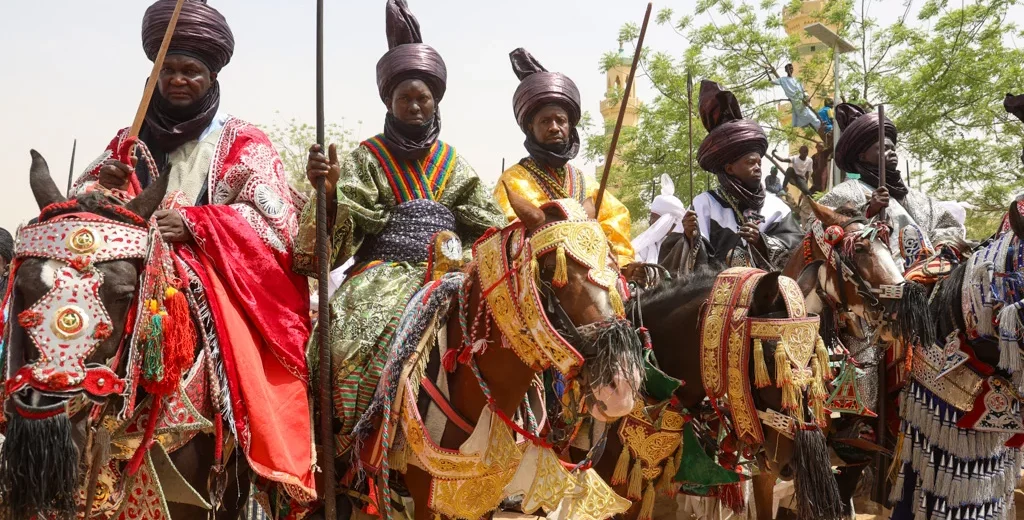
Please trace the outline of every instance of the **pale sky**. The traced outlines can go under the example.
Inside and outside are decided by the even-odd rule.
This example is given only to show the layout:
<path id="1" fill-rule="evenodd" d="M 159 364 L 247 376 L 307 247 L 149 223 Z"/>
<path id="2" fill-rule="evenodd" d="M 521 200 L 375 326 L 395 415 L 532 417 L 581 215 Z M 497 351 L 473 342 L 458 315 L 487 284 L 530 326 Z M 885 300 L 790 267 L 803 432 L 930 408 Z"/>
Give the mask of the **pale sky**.
<path id="1" fill-rule="evenodd" d="M 150 0 L 41 0 L 32 2 L 8 2 L 0 19 L 0 67 L 6 80 L 0 82 L 0 171 L 5 182 L 0 193 L 0 226 L 12 229 L 38 212 L 28 186 L 29 149 L 35 148 L 45 156 L 62 191 L 67 178 L 72 142 L 77 137 L 76 175 L 94 159 L 120 128 L 130 125 L 151 65 L 140 48 L 141 18 Z M 581 89 L 583 106 L 600 124 L 599 103 L 605 91 L 605 77 L 599 70 L 600 55 L 616 48 L 618 31 L 625 21 L 641 22 L 647 0 L 520 0 L 516 2 L 458 0 L 408 0 L 420 21 L 425 42 L 435 47 L 445 59 L 449 72 L 448 91 L 440 106 L 443 118 L 442 138 L 456 147 L 485 179 L 494 180 L 499 175 L 503 158 L 511 163 L 524 156 L 523 137 L 514 120 L 510 99 L 518 83 L 510 65 L 507 53 L 523 45 L 549 69 L 570 75 Z M 315 0 L 209 0 L 227 18 L 236 38 L 235 56 L 221 74 L 222 110 L 265 127 L 294 118 L 315 124 Z M 385 109 L 375 89 L 375 63 L 386 50 L 384 27 L 384 0 L 326 0 L 326 120 L 345 123 L 360 140 L 381 131 Z M 647 43 L 651 48 L 681 54 L 687 43 L 669 28 L 652 24 Z M 678 14 L 692 12 L 695 0 L 672 0 L 655 3 L 655 12 L 668 5 Z M 641 101 L 652 97 L 648 83 L 639 78 L 637 88 Z M 893 14 L 880 7 L 898 0 L 884 0 L 873 7 L 883 19 Z"/>
<path id="2" fill-rule="evenodd" d="M 0 21 L 0 67 L 6 80 L 0 82 L 0 170 L 5 180 L 0 195 L 0 225 L 11 230 L 38 212 L 28 186 L 29 149 L 36 148 L 47 160 L 61 190 L 66 184 L 72 143 L 77 138 L 76 175 L 101 152 L 119 128 L 130 125 L 151 66 L 140 46 L 141 19 L 149 0 L 44 0 L 6 5 Z M 456 147 L 485 179 L 497 179 L 504 157 L 510 164 L 525 155 L 522 135 L 514 121 L 510 99 L 518 83 L 509 63 L 508 52 L 523 45 L 550 70 L 566 73 L 580 86 L 584 108 L 597 118 L 606 80 L 598 70 L 601 54 L 617 47 L 618 30 L 624 21 L 641 21 L 646 0 L 521 0 L 517 2 L 454 0 L 409 0 L 410 6 L 420 21 L 425 42 L 438 49 L 449 69 L 448 89 L 442 104 L 442 138 Z M 234 58 L 221 74 L 222 110 L 257 124 L 267 125 L 295 118 L 315 124 L 315 2 L 311 0 L 209 0 L 228 20 L 236 39 Z M 386 110 L 376 92 L 375 64 L 386 49 L 383 0 L 327 0 L 325 10 L 326 120 L 345 123 L 359 140 L 380 132 Z M 653 25 L 649 41 L 660 47 L 680 42 L 678 35 Z M 677 10 L 693 10 L 693 0 L 672 2 Z M 641 83 L 637 91 L 643 99 L 648 91 Z"/>

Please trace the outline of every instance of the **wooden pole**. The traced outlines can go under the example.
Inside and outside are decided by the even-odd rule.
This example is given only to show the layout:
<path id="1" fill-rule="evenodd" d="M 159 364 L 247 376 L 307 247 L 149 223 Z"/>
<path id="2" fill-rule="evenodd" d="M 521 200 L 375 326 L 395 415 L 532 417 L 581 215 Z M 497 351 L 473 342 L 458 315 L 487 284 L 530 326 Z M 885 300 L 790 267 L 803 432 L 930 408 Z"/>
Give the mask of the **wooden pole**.
<path id="1" fill-rule="evenodd" d="M 185 0 L 177 0 L 175 7 L 156 57 L 154 61 L 151 73 L 145 87 L 144 92 L 131 127 L 128 137 L 134 137 L 138 136 L 145 118 L 151 99 L 156 88 L 161 70 L 172 39 L 181 10 Z"/>
<path id="2" fill-rule="evenodd" d="M 878 423 L 876 428 L 878 445 L 884 449 L 875 453 L 877 457 L 874 494 L 875 502 L 884 506 L 888 499 L 887 486 L 888 460 L 884 452 L 887 441 L 887 393 L 888 345 L 882 344 L 880 359 L 877 365 L 878 369 L 878 398 L 877 407 Z M 886 175 L 885 124 L 884 107 L 881 103 L 878 107 L 879 129 L 878 135 L 879 149 L 878 155 L 879 187 L 885 187 Z M 878 213 L 878 218 L 885 219 L 885 213 L 884 209 Z"/>
<path id="3" fill-rule="evenodd" d="M 691 72 L 688 66 L 687 71 L 687 91 L 688 113 L 688 128 L 689 150 L 688 163 L 689 161 L 689 177 L 690 183 L 689 196 L 691 205 L 694 198 L 693 158 L 693 126 L 692 97 L 693 89 Z"/>
<path id="4" fill-rule="evenodd" d="M 70 191 L 71 191 L 74 173 L 74 168 L 77 145 L 77 139 L 75 139 L 73 143 L 73 148 L 71 157 L 70 162 L 68 178 L 67 183 L 65 196 L 70 199 Z"/>
<path id="5" fill-rule="evenodd" d="M 327 219 L 327 197 L 324 177 L 319 177 L 315 183 L 317 208 L 316 217 L 317 240 L 316 251 L 318 262 L 318 311 L 317 338 L 319 358 L 318 364 L 320 424 L 320 442 L 319 465 L 323 472 L 323 496 L 325 520 L 336 520 L 335 446 L 333 429 L 332 372 L 330 341 L 329 276 L 329 263 Z M 324 83 L 324 45 L 323 0 L 317 0 L 316 31 L 316 121 L 317 141 L 323 152 L 327 154 L 325 138 Z"/>
<path id="6" fill-rule="evenodd" d="M 624 118 L 642 51 L 644 39 L 654 3 L 648 3 L 642 26 L 638 38 L 635 54 L 627 81 L 625 86 L 618 116 L 612 139 L 605 163 L 599 190 L 596 198 L 595 213 L 599 215 L 600 210 L 607 185 L 608 179 Z"/>

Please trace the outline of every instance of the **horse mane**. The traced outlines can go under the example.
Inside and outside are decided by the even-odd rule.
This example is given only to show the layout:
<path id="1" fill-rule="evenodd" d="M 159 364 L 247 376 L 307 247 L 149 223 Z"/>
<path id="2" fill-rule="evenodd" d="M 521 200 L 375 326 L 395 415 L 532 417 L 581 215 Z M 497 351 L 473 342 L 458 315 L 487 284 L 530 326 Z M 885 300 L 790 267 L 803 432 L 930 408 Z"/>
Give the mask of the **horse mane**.
<path id="1" fill-rule="evenodd" d="M 630 300 L 627 306 L 627 315 L 632 316 L 640 308 L 646 313 L 667 314 L 679 307 L 679 303 L 695 299 L 710 291 L 717 277 L 724 269 L 719 265 L 702 265 L 693 272 L 683 276 L 661 284 L 644 292 L 637 297 Z"/>
<path id="2" fill-rule="evenodd" d="M 40 213 L 37 222 L 44 222 L 67 214 L 85 212 L 90 213 L 122 223 L 144 227 L 148 224 L 143 218 L 99 192 L 90 192 L 73 199 L 48 205 Z"/>

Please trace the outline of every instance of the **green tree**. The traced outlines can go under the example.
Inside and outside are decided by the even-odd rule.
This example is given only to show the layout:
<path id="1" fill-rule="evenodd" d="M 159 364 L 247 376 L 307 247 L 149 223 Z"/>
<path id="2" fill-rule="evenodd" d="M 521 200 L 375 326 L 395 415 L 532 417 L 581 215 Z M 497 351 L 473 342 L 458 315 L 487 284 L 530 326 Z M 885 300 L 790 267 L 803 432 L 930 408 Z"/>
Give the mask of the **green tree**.
<path id="1" fill-rule="evenodd" d="M 307 180 L 305 173 L 309 147 L 316 142 L 316 127 L 306 123 L 302 123 L 293 118 L 284 123 L 277 123 L 263 128 L 280 155 L 290 182 L 295 189 L 307 196 L 312 195 L 313 189 Z M 328 144 L 337 144 L 339 155 L 350 152 L 358 143 L 352 137 L 352 131 L 344 125 L 344 118 L 341 123 L 328 123 L 325 127 L 325 139 Z"/>
<path id="2" fill-rule="evenodd" d="M 980 0 L 951 7 L 946 0 L 928 0 L 922 5 L 915 20 L 908 20 L 913 8 L 911 0 L 900 3 L 900 17 L 885 27 L 870 15 L 870 8 L 892 7 L 893 0 L 833 0 L 811 18 L 836 28 L 840 34 L 860 48 L 842 57 L 841 81 L 845 100 L 871 107 L 883 102 L 900 131 L 900 154 L 916 162 L 928 174 L 914 173 L 914 186 L 944 197 L 967 201 L 976 206 L 968 221 L 972 237 L 991 233 L 987 226 L 1005 210 L 1012 195 L 1024 189 L 1019 156 L 1024 126 L 1008 117 L 1000 106 L 1004 93 L 1022 91 L 1024 54 L 1011 43 L 1021 32 L 1006 16 L 1019 0 Z M 659 12 L 655 23 L 676 32 L 686 43 L 681 54 L 645 49 L 639 72 L 652 82 L 657 94 L 640 108 L 640 126 L 620 138 L 620 170 L 617 179 L 625 192 L 632 186 L 638 196 L 629 209 L 643 213 L 653 194 L 650 180 L 665 171 L 675 178 L 678 197 L 688 202 L 690 160 L 694 162 L 695 194 L 710 184 L 691 156 L 688 101 L 692 101 L 694 151 L 706 134 L 696 108 L 700 78 L 713 79 L 736 94 L 746 115 L 765 126 L 771 142 L 813 141 L 814 133 L 779 124 L 779 106 L 788 104 L 765 72 L 800 58 L 797 38 L 784 34 L 783 11 L 801 8 L 802 0 L 699 0 L 693 14 L 678 15 L 668 8 Z M 833 56 L 827 51 L 802 62 L 802 77 L 832 77 Z M 590 158 L 603 157 L 608 144 L 606 135 L 591 135 L 585 149 Z M 620 31 L 620 41 L 635 42 L 638 30 L 635 24 L 626 24 Z M 804 83 L 812 98 L 831 83 Z M 600 62 L 605 71 L 617 56 L 610 52 Z M 687 70 L 693 75 L 693 91 L 688 97 Z"/>

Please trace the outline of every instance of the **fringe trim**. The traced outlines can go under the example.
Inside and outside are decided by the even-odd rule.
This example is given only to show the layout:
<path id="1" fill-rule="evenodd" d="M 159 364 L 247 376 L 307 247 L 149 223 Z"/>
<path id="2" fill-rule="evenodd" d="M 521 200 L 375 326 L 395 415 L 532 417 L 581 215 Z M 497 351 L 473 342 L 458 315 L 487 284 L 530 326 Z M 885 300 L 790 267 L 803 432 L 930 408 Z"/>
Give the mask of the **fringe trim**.
<path id="1" fill-rule="evenodd" d="M 1013 381 L 1019 392 L 1022 390 L 1021 385 L 1024 376 L 1021 372 L 1024 367 L 1024 359 L 1022 359 L 1021 346 L 1022 333 L 1024 329 L 1020 319 L 1021 301 L 1002 309 L 998 315 L 999 339 L 998 345 L 1000 354 L 998 367 L 1005 370 L 1013 376 Z"/>

